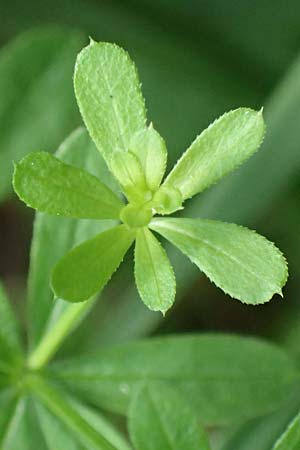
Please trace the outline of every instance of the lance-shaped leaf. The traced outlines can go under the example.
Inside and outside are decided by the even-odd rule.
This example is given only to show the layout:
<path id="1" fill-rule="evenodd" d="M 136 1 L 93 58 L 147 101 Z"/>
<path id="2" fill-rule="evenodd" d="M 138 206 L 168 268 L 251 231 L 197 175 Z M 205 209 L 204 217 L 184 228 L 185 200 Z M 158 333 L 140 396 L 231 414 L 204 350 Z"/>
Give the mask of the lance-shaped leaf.
<path id="1" fill-rule="evenodd" d="M 19 327 L 16 318 L 12 309 L 5 291 L 1 283 L 0 284 L 0 341 L 5 341 L 7 345 L 12 351 L 16 352 L 20 352 L 21 348 L 20 340 Z"/>
<path id="2" fill-rule="evenodd" d="M 84 301 L 91 297 L 102 289 L 108 281 L 121 262 L 125 254 L 133 242 L 135 237 L 134 231 L 130 230 L 124 225 L 120 225 L 105 231 L 93 238 L 84 242 L 73 249 L 63 257 L 61 259 L 54 268 L 51 281 L 52 287 L 57 297 L 73 302 Z"/>
<path id="3" fill-rule="evenodd" d="M 200 425 L 196 415 L 187 402 L 174 390 L 162 383 L 148 383 L 140 389 L 134 397 L 129 410 L 129 427 L 130 435 L 136 449 L 141 450 L 209 450 L 209 446 L 208 441 Z"/>
<path id="4" fill-rule="evenodd" d="M 119 217 L 119 213 L 123 205 L 116 195 L 105 185 L 99 181 L 96 177 L 81 169 L 66 164 L 55 157 L 45 152 L 35 152 L 27 156 L 19 163 L 16 166 L 14 174 L 14 188 L 20 199 L 29 206 L 41 212 L 68 217 L 98 219 L 113 219 Z"/>
<path id="5" fill-rule="evenodd" d="M 174 274 L 172 267 L 165 251 L 153 234 L 146 228 L 142 228 L 137 231 L 135 251 L 135 278 L 138 290 L 143 301 L 151 310 L 165 312 L 172 306 L 175 298 L 175 292 L 176 286 Z"/>
<path id="6" fill-rule="evenodd" d="M 141 130 L 134 135 L 130 141 L 130 150 L 137 155 L 143 168 L 149 189 L 154 191 L 158 188 L 165 172 L 167 160 L 167 150 L 166 145 L 163 139 L 151 124 L 148 128 Z"/>
<path id="7" fill-rule="evenodd" d="M 45 443 L 37 420 L 31 397 L 27 396 L 20 398 L 12 414 L 4 432 L 3 439 L 1 442 L 1 450 L 14 450 L 18 449 L 23 450 L 31 450 L 35 449 L 44 450 L 49 450 Z"/>
<path id="8" fill-rule="evenodd" d="M 145 126 L 146 115 L 144 102 L 136 69 L 126 52 L 116 45 L 108 43 L 98 43 L 91 41 L 90 45 L 81 51 L 77 59 L 74 77 L 75 92 L 78 104 L 84 121 L 94 142 L 103 155 L 109 165 L 112 152 L 118 150 L 128 151 L 131 136 Z"/>
<path id="9" fill-rule="evenodd" d="M 169 383 L 177 388 L 196 410 L 201 421 L 206 424 L 239 423 L 244 420 L 266 414 L 285 406 L 289 399 L 287 393 L 293 392 L 299 382 L 299 372 L 295 361 L 279 348 L 257 339 L 220 334 L 205 334 L 203 335 L 191 335 L 162 337 L 110 347 L 105 347 L 88 355 L 82 355 L 55 363 L 51 370 L 53 375 L 63 381 L 69 387 L 93 403 L 119 413 L 127 413 L 130 400 L 136 389 L 145 381 L 157 381 Z"/>
<path id="10" fill-rule="evenodd" d="M 298 450 L 300 447 L 300 414 L 298 414 L 290 424 L 287 429 L 279 439 L 273 448 L 273 450 Z"/>
<path id="11" fill-rule="evenodd" d="M 280 251 L 268 240 L 249 229 L 236 225 L 216 221 L 196 219 L 162 219 L 154 219 L 150 225 L 152 229 L 158 232 L 176 246 L 196 264 L 212 281 L 226 293 L 237 299 L 249 304 L 258 304 L 266 302 L 276 293 L 281 294 L 281 289 L 286 282 L 288 273 L 286 261 Z"/>
<path id="12" fill-rule="evenodd" d="M 175 187 L 180 191 L 185 200 L 200 192 L 227 174 L 251 156 L 258 148 L 263 141 L 265 128 L 261 110 L 257 112 L 253 110 L 245 108 L 239 108 L 223 115 L 200 134 L 183 155 L 177 163 L 166 179 L 165 184 Z"/>

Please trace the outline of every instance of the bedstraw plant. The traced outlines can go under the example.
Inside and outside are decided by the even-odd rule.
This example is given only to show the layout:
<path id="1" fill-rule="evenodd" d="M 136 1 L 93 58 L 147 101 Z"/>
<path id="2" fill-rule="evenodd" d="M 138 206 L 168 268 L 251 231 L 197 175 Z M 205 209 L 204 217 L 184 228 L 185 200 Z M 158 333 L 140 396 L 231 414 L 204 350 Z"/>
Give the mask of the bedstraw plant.
<path id="1" fill-rule="evenodd" d="M 262 111 L 240 108 L 223 115 L 198 136 L 166 177 L 167 153 L 165 142 L 152 125 L 146 123 L 146 111 L 136 70 L 127 53 L 116 45 L 92 41 L 78 56 L 74 77 L 76 98 L 88 132 L 83 128 L 74 131 L 63 143 L 54 156 L 44 152 L 34 152 L 16 164 L 13 182 L 16 193 L 28 205 L 37 210 L 31 247 L 27 294 L 28 316 L 28 351 L 23 350 L 19 329 L 4 288 L 0 286 L 0 445 L 3 450 L 196 450 L 211 450 L 211 446 L 205 428 L 232 427 L 251 419 L 291 409 L 291 396 L 295 400 L 299 411 L 299 369 L 296 361 L 280 349 L 259 339 L 223 334 L 204 334 L 164 336 L 96 348 L 88 352 L 71 346 L 70 356 L 64 359 L 60 353 L 52 360 L 64 342 L 90 311 L 99 293 L 116 270 L 130 246 L 135 242 L 135 280 L 142 300 L 151 310 L 165 312 L 173 305 L 175 294 L 175 277 L 166 253 L 154 233 L 158 233 L 177 247 L 219 287 L 233 297 L 249 304 L 264 303 L 281 290 L 287 279 L 287 267 L 284 257 L 272 243 L 254 232 L 240 226 L 204 219 L 183 218 L 185 201 L 204 190 L 242 163 L 258 149 L 265 132 Z M 272 450 L 298 450 L 300 445 L 298 414 L 274 445 Z M 127 419 L 127 434 L 120 431 L 120 420 L 115 414 Z M 109 421 L 103 414 L 104 410 L 111 412 Z"/>

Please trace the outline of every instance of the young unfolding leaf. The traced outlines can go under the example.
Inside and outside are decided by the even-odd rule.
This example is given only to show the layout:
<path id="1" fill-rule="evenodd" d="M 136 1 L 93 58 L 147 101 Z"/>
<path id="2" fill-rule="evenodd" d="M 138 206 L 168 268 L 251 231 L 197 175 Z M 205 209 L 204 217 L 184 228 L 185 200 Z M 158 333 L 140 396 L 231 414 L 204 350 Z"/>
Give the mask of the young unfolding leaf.
<path id="1" fill-rule="evenodd" d="M 129 200 L 134 203 L 144 203 L 147 199 L 147 193 L 149 201 L 151 197 L 151 193 L 148 190 L 143 170 L 139 161 L 135 154 L 130 152 L 125 152 L 117 151 L 119 152 L 114 152 L 111 158 L 110 167 L 113 173 L 123 188 L 124 192 Z"/>
<path id="2" fill-rule="evenodd" d="M 176 246 L 185 254 L 219 287 L 231 296 L 249 304 L 258 304 L 266 302 L 276 293 L 281 294 L 281 289 L 287 278 L 287 264 L 281 252 L 268 240 L 252 231 L 237 225 L 208 220 L 192 219 L 154 219 L 149 227 L 158 232 Z"/>
<path id="3" fill-rule="evenodd" d="M 200 134 L 183 155 L 168 176 L 164 184 L 168 186 L 173 186 L 180 190 L 184 199 L 189 198 L 198 193 L 217 181 L 232 170 L 238 166 L 253 154 L 259 147 L 262 142 L 265 130 L 264 121 L 262 115 L 262 110 L 258 112 L 247 108 L 239 108 L 223 115 Z"/>
<path id="4" fill-rule="evenodd" d="M 209 450 L 209 444 L 204 432 L 201 428 L 197 417 L 195 413 L 178 393 L 163 383 L 150 383 L 144 385 L 133 398 L 129 410 L 129 427 L 130 435 L 136 449 L 141 450 Z"/>
<path id="5" fill-rule="evenodd" d="M 175 291 L 176 285 L 173 270 L 166 253 L 151 231 L 146 228 L 142 228 L 137 231 L 135 250 L 135 279 L 139 293 L 143 301 L 151 310 L 165 312 L 172 306 L 175 298 Z"/>
<path id="6" fill-rule="evenodd" d="M 287 429 L 279 439 L 276 443 L 273 448 L 273 450 L 299 450 L 300 446 L 300 415 L 299 413 L 291 423 Z"/>
<path id="7" fill-rule="evenodd" d="M 125 254 L 133 242 L 135 234 L 132 230 L 128 230 L 125 225 L 121 225 L 103 232 L 91 239 L 84 242 L 73 249 L 62 258 L 55 267 L 53 273 L 51 282 L 53 290 L 58 297 L 72 302 L 76 302 L 86 300 L 91 297 L 102 289 L 110 278 L 121 262 Z"/>
<path id="8" fill-rule="evenodd" d="M 299 382 L 299 374 L 294 360 L 277 347 L 257 339 L 220 334 L 216 335 L 215 334 L 162 337 L 100 349 L 99 351 L 55 363 L 51 370 L 52 374 L 94 404 L 119 413 L 127 414 L 129 401 L 136 389 L 145 381 L 163 381 L 175 386 L 187 401 L 195 408 L 202 423 L 210 425 L 236 423 L 251 418 L 266 414 L 285 406 L 287 400 L 287 393 L 292 392 Z"/>
<path id="9" fill-rule="evenodd" d="M 83 49 L 77 59 L 74 77 L 75 93 L 80 110 L 88 130 L 96 145 L 109 165 L 110 159 L 113 152 L 119 150 L 125 151 L 129 150 L 129 143 L 132 136 L 145 126 L 146 117 L 144 101 L 141 92 L 136 68 L 126 52 L 118 46 L 108 43 L 97 43 L 91 40 L 90 45 Z"/>
<path id="10" fill-rule="evenodd" d="M 149 127 L 139 131 L 131 137 L 129 148 L 132 152 L 136 154 L 140 161 L 144 171 L 149 189 L 155 191 L 159 186 L 165 172 L 167 160 L 167 150 L 166 145 L 163 139 L 151 124 Z"/>
<path id="11" fill-rule="evenodd" d="M 105 185 L 92 175 L 85 171 L 66 164 L 55 157 L 45 152 L 36 152 L 25 157 L 21 162 L 16 165 L 13 182 L 15 191 L 19 196 L 27 205 L 36 209 L 41 212 L 69 217 L 99 219 L 114 219 L 119 217 L 119 213 L 123 205 L 116 195 Z"/>

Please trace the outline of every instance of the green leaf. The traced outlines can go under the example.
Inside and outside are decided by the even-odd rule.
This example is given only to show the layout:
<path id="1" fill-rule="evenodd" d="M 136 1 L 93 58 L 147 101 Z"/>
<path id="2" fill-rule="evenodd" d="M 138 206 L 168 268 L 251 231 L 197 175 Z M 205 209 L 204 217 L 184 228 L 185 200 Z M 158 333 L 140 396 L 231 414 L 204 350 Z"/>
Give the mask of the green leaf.
<path id="1" fill-rule="evenodd" d="M 93 403 L 117 412 L 126 413 L 131 396 L 137 387 L 145 381 L 165 381 L 176 387 L 195 409 L 202 422 L 207 424 L 234 423 L 271 412 L 283 406 L 287 400 L 287 394 L 298 382 L 299 376 L 295 362 L 284 352 L 275 346 L 256 339 L 227 335 L 212 335 L 208 335 L 156 338 L 109 348 L 53 364 L 51 373 L 77 392 Z"/>
<path id="2" fill-rule="evenodd" d="M 143 129 L 133 135 L 130 141 L 129 147 L 132 152 L 136 154 L 140 161 L 146 177 L 147 184 L 150 190 L 154 191 L 158 188 L 160 184 L 166 169 L 167 157 L 167 150 L 166 145 L 163 139 L 151 124 L 148 128 Z"/>
<path id="3" fill-rule="evenodd" d="M 190 258 L 209 278 L 213 282 L 225 292 L 244 303 L 253 304 L 258 304 L 266 302 L 276 293 L 281 294 L 281 289 L 287 279 L 287 264 L 281 252 L 268 240 L 252 231 L 238 225 L 208 220 L 194 219 L 163 219 L 154 219 L 150 225 L 152 229 L 158 232 Z"/>
<path id="4" fill-rule="evenodd" d="M 111 170 L 123 188 L 123 190 L 130 202 L 142 203 L 147 201 L 147 193 L 149 201 L 151 198 L 151 193 L 146 191 L 148 191 L 144 174 L 140 162 L 134 153 L 128 152 L 115 151 L 111 158 L 110 166 Z"/>
<path id="5" fill-rule="evenodd" d="M 149 383 L 141 388 L 133 399 L 129 411 L 129 427 L 130 435 L 136 449 L 141 450 L 206 450 L 210 448 L 206 437 L 200 426 L 196 414 L 176 391 L 161 383 Z"/>
<path id="6" fill-rule="evenodd" d="M 124 225 L 120 225 L 100 233 L 95 237 L 84 242 L 67 253 L 57 264 L 54 269 L 51 280 L 52 287 L 57 297 L 73 302 L 83 301 L 88 299 L 100 291 L 106 284 L 120 264 L 125 254 L 133 242 L 135 237 L 135 233 Z"/>
<path id="7" fill-rule="evenodd" d="M 222 446 L 222 450 L 254 450 L 270 450 L 278 438 L 283 433 L 287 426 L 295 416 L 299 410 L 300 400 L 300 393 L 296 385 L 295 388 L 291 393 L 287 393 L 291 400 L 287 403 L 285 407 L 280 409 L 274 413 L 270 414 L 266 416 L 257 418 L 242 424 L 233 433 L 229 431 L 229 439 L 227 439 L 224 446 Z"/>
<path id="8" fill-rule="evenodd" d="M 20 35 L 0 51 L 0 90 L 1 94 L 0 117 L 0 165 L 1 169 L 0 178 L 0 200 L 11 192 L 11 180 L 13 168 L 12 160 L 19 160 L 28 153 L 36 149 L 42 148 L 47 151 L 57 147 L 60 142 L 79 122 L 79 117 L 70 80 L 71 79 L 76 55 L 83 43 L 83 34 L 74 31 L 56 26 L 40 28 L 31 30 Z"/>
<path id="9" fill-rule="evenodd" d="M 116 195 L 104 184 L 100 182 L 97 178 L 85 171 L 64 163 L 57 158 L 45 152 L 35 152 L 25 157 L 21 162 L 16 165 L 14 175 L 13 182 L 14 188 L 20 199 L 29 206 L 41 212 L 68 217 L 78 218 L 101 219 L 118 219 L 120 211 L 123 205 Z"/>
<path id="10" fill-rule="evenodd" d="M 79 441 L 83 444 L 84 448 L 90 448 L 94 450 L 117 450 L 115 446 L 108 441 L 105 436 L 84 418 L 68 399 L 61 390 L 50 384 L 38 376 L 32 376 L 29 381 L 31 390 L 34 394 L 49 410 L 58 419 L 71 431 L 73 435 L 78 437 Z"/>
<path id="11" fill-rule="evenodd" d="M 47 448 L 50 450 L 64 449 L 69 450 L 84 450 L 80 442 L 66 429 L 64 424 L 54 415 L 47 410 L 40 402 L 36 401 L 35 403 L 35 407 L 37 411 L 38 418 L 45 440 L 47 444 Z"/>
<path id="12" fill-rule="evenodd" d="M 145 107 L 135 66 L 125 51 L 116 45 L 108 43 L 97 43 L 91 40 L 90 45 L 83 49 L 77 59 L 74 77 L 75 92 L 77 100 L 83 119 L 92 138 L 109 165 L 112 153 L 117 150 L 128 151 L 131 136 L 145 126 Z"/>
<path id="13" fill-rule="evenodd" d="M 17 403 L 17 399 L 15 391 L 11 387 L 0 391 L 0 412 L 1 410 L 0 419 L 0 446 L 1 448 L 2 441 L 6 433 L 7 428 L 13 415 Z"/>
<path id="14" fill-rule="evenodd" d="M 0 281 L 0 342 L 5 342 L 12 352 L 17 352 L 19 355 L 21 351 L 20 333 L 18 323 L 7 296 L 3 286 Z"/>
<path id="15" fill-rule="evenodd" d="M 173 270 L 169 260 L 165 251 L 153 234 L 146 228 L 142 228 L 137 231 L 135 250 L 135 279 L 140 296 L 148 308 L 154 311 L 160 311 L 164 314 L 173 304 L 175 297 L 176 284 Z"/>
<path id="16" fill-rule="evenodd" d="M 101 221 L 73 219 L 42 214 L 37 214 L 34 225 L 33 239 L 31 244 L 30 265 L 28 284 L 28 306 L 30 347 L 36 346 L 46 329 L 50 330 L 53 324 L 57 324 L 58 319 L 64 314 L 65 310 L 74 306 L 62 300 L 53 301 L 53 294 L 49 286 L 50 276 L 54 266 L 63 255 L 76 245 L 106 229 L 114 225 L 115 221 L 105 220 Z M 85 169 L 92 174 L 99 177 L 102 181 L 112 189 L 116 189 L 115 183 L 103 159 L 85 130 L 82 128 L 77 130 L 68 137 L 57 152 L 57 156 L 65 162 L 79 168 Z"/>
<path id="17" fill-rule="evenodd" d="M 57 450 L 59 445 L 61 449 L 72 450 L 93 450 L 94 446 L 88 446 L 82 447 L 80 436 L 80 431 L 79 433 L 67 425 L 66 422 L 61 420 L 51 412 L 42 404 L 40 402 L 36 402 L 36 407 L 39 419 L 49 450 Z M 69 396 L 62 394 L 65 401 L 67 401 L 78 414 L 98 432 L 102 434 L 107 440 L 119 450 L 130 450 L 130 448 L 123 437 L 99 412 L 85 406 L 81 403 Z"/>
<path id="18" fill-rule="evenodd" d="M 276 443 L 273 448 L 273 450 L 298 450 L 300 447 L 300 413 L 299 413 L 290 424 L 287 429 L 279 439 Z"/>
<path id="19" fill-rule="evenodd" d="M 177 188 L 181 193 L 185 200 L 202 191 L 237 167 L 254 153 L 258 148 L 262 142 L 264 136 L 265 128 L 261 110 L 259 112 L 246 108 L 239 108 L 223 115 L 200 134 L 183 155 L 177 163 L 165 181 L 165 185 Z"/>
<path id="20" fill-rule="evenodd" d="M 31 397 L 23 397 L 18 402 L 14 412 L 9 422 L 5 431 L 4 438 L 2 443 L 1 450 L 31 450 L 36 449 L 43 450 L 47 450 L 47 447 L 42 437 L 33 406 Z"/>

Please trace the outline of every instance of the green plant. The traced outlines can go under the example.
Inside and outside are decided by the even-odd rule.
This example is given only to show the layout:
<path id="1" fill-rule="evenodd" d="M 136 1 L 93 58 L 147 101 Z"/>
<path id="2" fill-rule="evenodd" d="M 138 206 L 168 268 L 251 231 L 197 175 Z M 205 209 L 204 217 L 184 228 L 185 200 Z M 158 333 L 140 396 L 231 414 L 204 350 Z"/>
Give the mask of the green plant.
<path id="1" fill-rule="evenodd" d="M 54 270 L 51 283 L 56 296 L 72 302 L 78 302 L 89 299 L 103 288 L 123 259 L 124 255 L 135 240 L 135 277 L 138 290 L 143 301 L 150 309 L 166 312 L 175 301 L 175 280 L 172 267 L 165 252 L 150 230 L 154 230 L 170 241 L 185 254 L 218 286 L 233 297 L 250 304 L 264 303 L 281 290 L 287 279 L 287 267 L 283 257 L 273 244 L 255 233 L 236 225 L 206 220 L 152 218 L 155 214 L 168 215 L 182 209 L 183 202 L 217 181 L 240 164 L 257 150 L 263 138 L 264 126 L 262 111 L 256 112 L 246 108 L 241 108 L 226 114 L 216 121 L 194 141 L 161 185 L 166 168 L 167 150 L 163 140 L 153 126 L 146 127 L 145 106 L 135 68 L 126 53 L 115 45 L 91 41 L 90 45 L 81 52 L 77 60 L 75 72 L 75 91 L 80 110 L 91 136 L 106 162 L 109 169 L 119 183 L 128 201 L 126 205 L 101 181 L 84 171 L 67 165 L 49 154 L 41 152 L 28 155 L 16 167 L 14 177 L 14 188 L 20 198 L 28 205 L 42 212 L 76 218 L 121 220 L 122 224 L 113 227 L 74 248 L 59 261 Z"/>
<path id="2" fill-rule="evenodd" d="M 37 213 L 32 243 L 28 287 L 28 301 L 29 355 L 25 354 L 20 343 L 18 327 L 4 290 L 0 289 L 0 405 L 3 412 L 0 418 L 0 441 L 2 450 L 25 449 L 79 449 L 130 450 L 130 446 L 125 438 L 102 414 L 102 409 L 128 417 L 128 428 L 131 441 L 137 450 L 208 450 L 210 446 L 201 425 L 229 425 L 289 407 L 289 398 L 299 383 L 299 371 L 296 362 L 283 351 L 258 339 L 222 334 L 209 334 L 161 337 L 99 349 L 95 352 L 82 354 L 50 361 L 65 339 L 79 324 L 96 301 L 93 295 L 87 302 L 71 303 L 61 298 L 54 298 L 48 285 L 52 268 L 73 247 L 91 238 L 88 255 L 94 254 L 97 266 L 98 253 L 94 252 L 95 239 L 106 245 L 114 245 L 114 240 L 102 240 L 111 234 L 120 215 L 126 224 L 119 226 L 121 238 L 111 256 L 111 247 L 106 251 L 111 273 L 112 258 L 120 259 L 120 244 L 125 246 L 137 235 L 137 254 L 151 232 L 135 224 L 150 218 L 143 198 L 149 196 L 148 185 L 136 157 L 118 152 L 108 164 L 129 199 L 129 206 L 122 205 L 117 193 L 118 185 L 108 170 L 105 162 L 84 129 L 78 129 L 65 141 L 54 158 L 44 153 L 29 154 L 17 167 L 14 182 L 21 196 L 29 194 L 29 204 L 37 202 L 42 211 L 68 216 L 60 217 Z M 271 285 L 255 286 L 249 277 L 240 284 L 248 302 L 252 287 L 257 298 L 267 300 L 272 293 L 279 291 L 286 278 L 286 266 L 283 258 L 276 248 L 266 240 L 240 227 L 211 222 L 161 218 L 151 220 L 149 227 L 169 229 L 177 220 L 194 233 L 195 224 L 213 238 L 218 239 L 217 227 L 221 227 L 221 241 L 225 240 L 224 230 L 234 229 L 234 243 L 251 249 L 254 253 L 247 255 L 261 275 L 266 262 L 264 251 L 270 251 L 268 265 L 275 264 L 264 274 Z M 179 208 L 181 204 L 180 197 L 185 195 L 186 167 L 181 175 L 182 165 L 194 166 L 200 160 L 184 156 L 160 189 L 156 178 L 157 192 L 151 192 L 150 204 L 163 213 Z M 220 119 L 209 131 L 226 121 L 225 131 L 231 118 L 248 122 L 248 115 L 253 119 L 249 141 L 257 137 L 257 122 L 262 126 L 261 114 L 248 110 L 236 110 Z M 273 449 L 296 450 L 299 442 L 297 417 Z M 179 241 L 174 229 L 168 237 L 194 260 L 194 250 L 201 250 L 184 239 Z M 144 142 L 145 136 L 158 136 L 151 127 L 138 132 L 134 139 Z M 229 158 L 221 164 L 221 175 L 238 162 Z M 175 188 L 167 183 L 177 171 L 179 183 Z M 135 172 L 134 182 L 125 186 L 127 172 Z M 147 304 L 155 298 L 147 292 L 142 295 Z M 223 283 L 231 282 L 232 272 L 228 269 Z M 160 277 L 162 248 L 154 244 L 154 248 L 158 248 Z M 210 172 L 205 186 L 218 177 Z M 188 178 L 188 184 L 198 190 L 193 180 Z M 120 54 L 125 55 L 119 48 L 107 46 Z M 143 290 L 149 281 L 149 273 L 146 280 L 142 280 Z M 213 269 L 216 278 L 218 265 L 214 262 Z M 80 257 L 81 271 L 87 268 Z M 217 262 L 223 265 L 225 260 L 218 256 Z M 81 220 L 80 216 L 100 220 Z M 90 195 L 80 201 L 83 192 Z M 89 289 L 91 279 L 88 273 L 87 283 Z M 150 163 L 160 162 L 157 156 Z M 239 248 L 239 257 L 246 258 Z M 69 281 L 63 276 L 62 285 Z M 240 161 L 245 157 L 238 152 Z M 254 254 L 260 258 L 251 260 Z M 108 268 L 102 264 L 101 270 Z"/>

